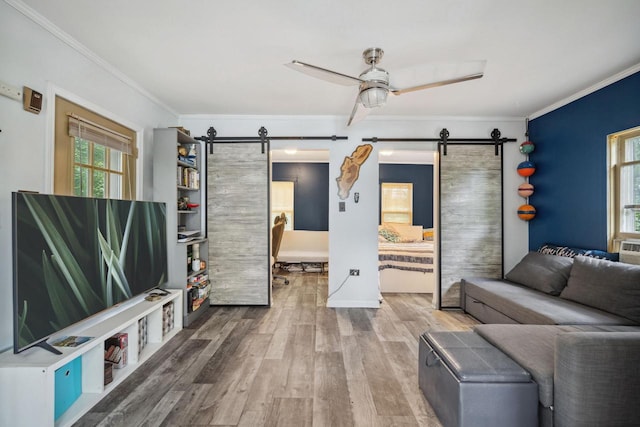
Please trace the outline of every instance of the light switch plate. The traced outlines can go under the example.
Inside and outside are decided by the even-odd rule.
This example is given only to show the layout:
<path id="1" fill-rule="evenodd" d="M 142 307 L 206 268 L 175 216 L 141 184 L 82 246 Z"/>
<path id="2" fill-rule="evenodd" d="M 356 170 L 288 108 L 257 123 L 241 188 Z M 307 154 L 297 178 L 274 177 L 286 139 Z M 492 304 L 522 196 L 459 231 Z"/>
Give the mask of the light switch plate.
<path id="1" fill-rule="evenodd" d="M 19 88 L 8 84 L 4 82 L 0 81 L 0 94 L 7 97 L 18 101 L 22 101 L 22 90 Z"/>

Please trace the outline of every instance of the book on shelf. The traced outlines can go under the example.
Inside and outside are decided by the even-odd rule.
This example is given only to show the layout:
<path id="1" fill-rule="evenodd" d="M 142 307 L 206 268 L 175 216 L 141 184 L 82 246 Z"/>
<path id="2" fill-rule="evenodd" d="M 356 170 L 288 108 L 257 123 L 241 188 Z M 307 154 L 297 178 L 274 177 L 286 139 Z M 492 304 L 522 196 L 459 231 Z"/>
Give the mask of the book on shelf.
<path id="1" fill-rule="evenodd" d="M 207 273 L 204 272 L 188 278 L 187 286 L 190 287 L 204 285 L 208 284 L 209 280 L 209 277 Z"/>
<path id="2" fill-rule="evenodd" d="M 193 157 L 178 155 L 178 161 L 187 165 L 192 166 L 196 166 L 196 159 Z"/>
<path id="3" fill-rule="evenodd" d="M 199 239 L 200 237 L 200 231 L 198 230 L 181 230 L 183 231 L 178 231 L 178 242 L 187 242 Z"/>
<path id="4" fill-rule="evenodd" d="M 118 333 L 107 339 L 104 344 L 104 360 L 113 364 L 113 368 L 124 368 L 127 364 L 128 334 L 123 332 L 122 333 Z"/>
<path id="5" fill-rule="evenodd" d="M 191 241 L 197 240 L 200 237 L 196 236 L 191 236 L 193 237 L 178 237 L 177 242 L 180 243 L 187 243 Z"/>
<path id="6" fill-rule="evenodd" d="M 211 285 L 209 281 L 205 280 L 204 282 L 198 283 L 190 283 L 186 286 L 191 297 L 190 304 L 194 312 L 199 306 L 210 294 L 211 289 Z"/>
<path id="7" fill-rule="evenodd" d="M 199 190 L 200 181 L 200 177 L 199 172 L 196 168 L 186 167 L 179 165 L 177 168 L 177 185 L 190 188 L 195 190 Z"/>
<path id="8" fill-rule="evenodd" d="M 173 302 L 167 302 L 163 307 L 162 312 L 163 310 L 162 335 L 164 336 L 170 332 L 174 327 L 174 307 Z"/>

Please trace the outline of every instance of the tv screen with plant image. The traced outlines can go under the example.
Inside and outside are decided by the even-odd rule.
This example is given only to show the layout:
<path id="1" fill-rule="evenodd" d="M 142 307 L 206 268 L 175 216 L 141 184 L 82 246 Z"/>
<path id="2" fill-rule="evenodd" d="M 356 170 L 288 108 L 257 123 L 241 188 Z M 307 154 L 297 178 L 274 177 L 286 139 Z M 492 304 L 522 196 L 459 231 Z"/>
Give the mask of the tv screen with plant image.
<path id="1" fill-rule="evenodd" d="M 166 282 L 167 272 L 166 204 L 154 202 L 88 198 L 28 193 L 13 193 L 14 325 L 14 352 L 19 352 L 35 345 L 44 345 L 47 338 L 54 333 L 86 318 Z"/>

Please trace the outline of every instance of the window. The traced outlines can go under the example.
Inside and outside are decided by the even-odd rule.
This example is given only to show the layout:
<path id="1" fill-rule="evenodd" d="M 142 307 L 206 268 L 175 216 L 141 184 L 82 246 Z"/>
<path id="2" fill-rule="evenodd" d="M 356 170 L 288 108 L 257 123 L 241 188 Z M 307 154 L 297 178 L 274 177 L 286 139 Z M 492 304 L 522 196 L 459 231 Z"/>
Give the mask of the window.
<path id="1" fill-rule="evenodd" d="M 78 137 L 74 137 L 73 189 L 73 195 L 88 197 L 113 198 L 122 198 L 122 153 L 104 146 Z"/>
<path id="2" fill-rule="evenodd" d="M 135 198 L 136 159 L 137 155 L 135 132 L 117 123 L 62 98 L 56 97 L 55 159 L 54 164 L 54 193 L 87 197 L 130 199 Z"/>
<path id="3" fill-rule="evenodd" d="M 273 224 L 275 218 L 284 212 L 287 220 L 285 226 L 285 230 L 293 230 L 294 208 L 294 182 L 290 181 L 273 181 L 271 188 L 271 224 Z"/>
<path id="4" fill-rule="evenodd" d="M 632 238 L 640 239 L 640 127 L 609 136 L 609 250 L 617 251 L 620 240 Z"/>
<path id="5" fill-rule="evenodd" d="M 391 222 L 392 223 L 413 224 L 412 214 L 413 202 L 412 198 L 413 194 L 413 183 L 381 183 L 381 223 Z"/>

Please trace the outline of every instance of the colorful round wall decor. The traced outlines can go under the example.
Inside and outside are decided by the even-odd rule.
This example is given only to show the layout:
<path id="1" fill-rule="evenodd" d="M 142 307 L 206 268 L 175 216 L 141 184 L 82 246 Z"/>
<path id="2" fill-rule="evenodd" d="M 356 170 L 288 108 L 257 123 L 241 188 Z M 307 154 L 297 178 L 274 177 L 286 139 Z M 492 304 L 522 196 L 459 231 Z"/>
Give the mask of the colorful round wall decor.
<path id="1" fill-rule="evenodd" d="M 536 210 L 533 206 L 528 204 L 524 204 L 519 207 L 517 212 L 520 219 L 525 220 L 523 221 L 528 221 L 534 218 L 536 214 Z"/>
<path id="2" fill-rule="evenodd" d="M 531 153 L 535 150 L 535 146 L 533 142 L 529 141 L 524 141 L 526 142 L 521 143 L 519 149 L 521 153 L 526 155 Z"/>
<path id="3" fill-rule="evenodd" d="M 518 165 L 517 170 L 517 171 L 519 175 L 524 177 L 528 177 L 534 174 L 536 170 L 535 164 L 533 162 L 529 161 L 523 161 Z"/>
<path id="4" fill-rule="evenodd" d="M 522 197 L 526 198 L 530 196 L 534 193 L 534 187 L 532 184 L 528 183 L 525 182 L 518 187 L 518 194 Z"/>

